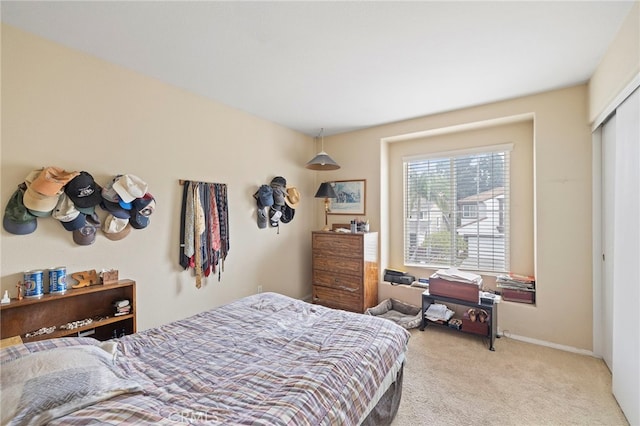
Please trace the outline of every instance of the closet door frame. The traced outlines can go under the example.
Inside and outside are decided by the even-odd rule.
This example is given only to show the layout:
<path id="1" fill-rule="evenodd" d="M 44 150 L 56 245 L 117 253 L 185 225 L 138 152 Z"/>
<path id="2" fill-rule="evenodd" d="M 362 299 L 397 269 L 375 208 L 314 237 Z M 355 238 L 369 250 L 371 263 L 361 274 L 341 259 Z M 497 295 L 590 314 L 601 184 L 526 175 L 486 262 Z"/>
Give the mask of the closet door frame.
<path id="1" fill-rule="evenodd" d="M 593 151 L 593 297 L 593 353 L 604 358 L 612 373 L 612 392 L 630 424 L 640 424 L 640 367 L 637 361 L 640 357 L 640 330 L 636 327 L 639 322 L 640 290 L 637 279 L 640 274 L 640 266 L 637 260 L 640 254 L 640 222 L 637 215 L 640 210 L 640 176 L 638 169 L 640 157 L 640 89 L 637 83 L 595 130 L 592 137 Z"/>
<path id="2" fill-rule="evenodd" d="M 592 124 L 592 251 L 592 274 L 593 284 L 592 288 L 593 298 L 593 319 L 592 323 L 593 333 L 593 354 L 598 357 L 603 357 L 604 348 L 603 309 L 602 301 L 603 287 L 603 270 L 602 265 L 603 245 L 602 234 L 603 230 L 602 213 L 602 178 L 602 126 L 616 110 L 636 89 L 640 88 L 640 72 L 614 97 L 610 104 L 599 114 Z"/>

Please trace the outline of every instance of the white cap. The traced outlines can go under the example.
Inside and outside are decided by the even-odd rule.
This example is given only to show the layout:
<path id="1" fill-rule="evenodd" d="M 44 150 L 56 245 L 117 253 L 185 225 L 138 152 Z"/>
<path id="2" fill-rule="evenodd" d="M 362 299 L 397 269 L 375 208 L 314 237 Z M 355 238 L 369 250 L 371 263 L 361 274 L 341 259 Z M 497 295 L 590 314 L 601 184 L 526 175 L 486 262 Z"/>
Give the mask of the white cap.
<path id="1" fill-rule="evenodd" d="M 134 199 L 143 197 L 147 191 L 147 184 L 140 178 L 134 175 L 126 174 L 116 179 L 113 184 L 113 188 L 125 203 L 131 203 Z"/>
<path id="2" fill-rule="evenodd" d="M 62 222 L 70 222 L 77 218 L 80 213 L 76 208 L 72 200 L 63 192 L 59 197 L 58 201 L 52 213 L 52 217 Z"/>
<path id="3" fill-rule="evenodd" d="M 128 235 L 131 229 L 128 219 L 124 219 L 118 218 L 112 215 L 113 214 L 108 214 L 103 224 L 102 230 L 107 238 L 111 240 L 118 240 L 122 239 Z"/>

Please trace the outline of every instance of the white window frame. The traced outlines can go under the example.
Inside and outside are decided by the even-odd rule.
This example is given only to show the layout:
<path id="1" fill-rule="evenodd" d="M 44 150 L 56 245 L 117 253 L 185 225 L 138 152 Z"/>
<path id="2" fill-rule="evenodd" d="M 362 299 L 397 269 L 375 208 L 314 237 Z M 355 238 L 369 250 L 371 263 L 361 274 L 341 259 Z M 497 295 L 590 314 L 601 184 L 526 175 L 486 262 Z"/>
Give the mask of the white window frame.
<path id="1" fill-rule="evenodd" d="M 501 273 L 509 271 L 510 263 L 510 252 L 509 248 L 510 234 L 509 217 L 510 195 L 510 173 L 511 163 L 510 154 L 513 149 L 513 143 L 504 144 L 451 151 L 433 153 L 422 155 L 403 157 L 403 175 L 404 241 L 403 245 L 404 253 L 404 265 L 411 267 L 422 267 L 434 269 L 454 266 L 481 273 Z M 499 221 L 496 226 L 490 227 L 492 233 L 487 235 L 486 230 L 480 231 L 479 209 L 476 203 L 475 216 L 471 217 L 464 214 L 469 204 L 456 205 L 448 215 L 452 216 L 449 221 L 455 225 L 455 232 L 451 234 L 451 242 L 449 263 L 429 262 L 425 259 L 420 259 L 420 251 L 424 252 L 430 249 L 412 245 L 408 238 L 408 233 L 416 233 L 416 230 L 411 228 L 416 223 L 415 219 L 410 218 L 408 194 L 408 164 L 423 161 L 439 160 L 450 161 L 453 166 L 456 158 L 465 157 L 476 154 L 480 155 L 502 153 L 505 157 L 504 192 L 504 199 L 499 201 L 500 211 L 493 214 Z M 477 230 L 475 234 L 471 234 L 471 238 L 475 238 L 473 247 L 478 257 L 470 258 L 468 253 L 462 253 L 468 257 L 459 265 L 457 239 L 463 238 L 467 247 L 472 246 L 468 242 L 469 235 L 460 235 L 460 220 L 477 223 Z M 501 242 L 493 248 L 486 248 L 485 240 L 489 242 L 488 247 L 492 247 L 490 241 Z M 451 187 L 455 193 L 455 175 L 449 181 Z M 488 252 L 490 257 L 485 262 L 484 257 Z M 453 199 L 458 200 L 454 194 Z"/>

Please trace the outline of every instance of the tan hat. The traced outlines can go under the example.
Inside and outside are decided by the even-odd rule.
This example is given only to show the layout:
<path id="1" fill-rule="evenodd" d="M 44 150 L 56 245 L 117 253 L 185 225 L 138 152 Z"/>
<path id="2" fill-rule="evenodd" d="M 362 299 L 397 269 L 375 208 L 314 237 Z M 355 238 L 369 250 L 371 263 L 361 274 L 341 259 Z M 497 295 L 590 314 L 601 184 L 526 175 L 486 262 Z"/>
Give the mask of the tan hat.
<path id="1" fill-rule="evenodd" d="M 25 183 L 26 181 L 27 185 L 31 185 L 33 182 L 40 174 L 44 169 L 45 168 L 41 168 L 39 169 L 35 169 L 30 172 L 25 178 Z"/>
<path id="2" fill-rule="evenodd" d="M 61 168 L 57 167 L 47 167 L 38 174 L 31 184 L 31 189 L 45 196 L 53 196 L 59 194 L 65 185 L 74 178 L 79 175 L 79 172 L 68 172 Z"/>
<path id="3" fill-rule="evenodd" d="M 288 206 L 292 208 L 296 208 L 300 201 L 301 196 L 299 192 L 296 187 L 287 187 L 286 191 L 285 202 Z"/>
<path id="4" fill-rule="evenodd" d="M 27 182 L 27 189 L 25 192 L 23 199 L 23 203 L 33 215 L 41 217 L 51 215 L 52 210 L 55 208 L 59 200 L 59 196 L 64 192 L 51 196 L 43 195 L 33 190 L 31 186 Z"/>
<path id="5" fill-rule="evenodd" d="M 50 216 L 53 209 L 57 203 L 57 197 L 48 197 L 29 189 L 33 182 L 44 169 L 45 168 L 39 168 L 31 171 L 25 178 L 24 182 L 27 188 L 23 196 L 23 204 L 25 196 L 27 198 L 25 206 L 33 216 L 41 217 Z"/>
<path id="6" fill-rule="evenodd" d="M 106 237 L 111 240 L 115 241 L 120 240 L 124 238 L 130 233 L 131 229 L 128 219 L 117 218 L 111 214 L 108 214 L 103 224 L 102 229 Z"/>

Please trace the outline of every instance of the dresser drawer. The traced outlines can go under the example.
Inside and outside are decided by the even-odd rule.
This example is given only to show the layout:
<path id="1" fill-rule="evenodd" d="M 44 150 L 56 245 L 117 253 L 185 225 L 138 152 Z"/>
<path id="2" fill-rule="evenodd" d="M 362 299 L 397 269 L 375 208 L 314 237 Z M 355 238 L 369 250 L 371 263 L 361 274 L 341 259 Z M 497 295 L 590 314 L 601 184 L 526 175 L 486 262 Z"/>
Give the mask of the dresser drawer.
<path id="1" fill-rule="evenodd" d="M 332 308 L 346 310 L 354 312 L 362 313 L 362 299 L 360 294 L 339 290 L 332 288 L 313 285 L 313 303 L 318 304 Z"/>
<path id="2" fill-rule="evenodd" d="M 329 272 L 348 274 L 362 276 L 363 272 L 363 265 L 361 259 L 336 257 L 332 256 L 327 256 L 314 252 L 313 255 L 313 270 L 321 270 Z"/>
<path id="3" fill-rule="evenodd" d="M 324 234 L 320 233 L 313 235 L 312 247 L 314 252 L 320 252 L 326 255 L 338 255 L 344 257 L 350 257 L 361 258 L 363 254 L 362 241 L 362 235 L 341 235 L 336 233 L 332 234 Z"/>
<path id="4" fill-rule="evenodd" d="M 349 291 L 355 293 L 361 293 L 362 289 L 362 279 L 359 277 L 341 274 L 332 273 L 316 269 L 313 272 L 313 284 L 333 288 L 340 290 Z"/>

